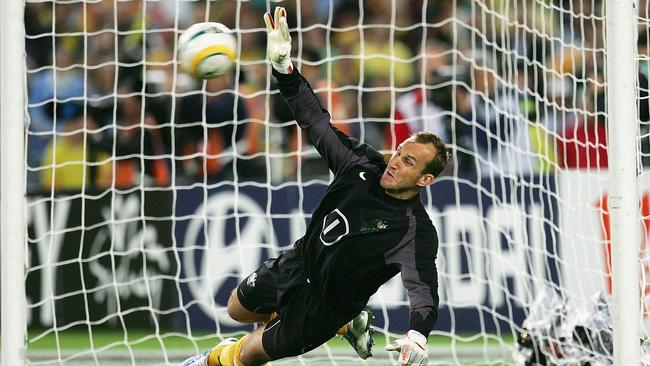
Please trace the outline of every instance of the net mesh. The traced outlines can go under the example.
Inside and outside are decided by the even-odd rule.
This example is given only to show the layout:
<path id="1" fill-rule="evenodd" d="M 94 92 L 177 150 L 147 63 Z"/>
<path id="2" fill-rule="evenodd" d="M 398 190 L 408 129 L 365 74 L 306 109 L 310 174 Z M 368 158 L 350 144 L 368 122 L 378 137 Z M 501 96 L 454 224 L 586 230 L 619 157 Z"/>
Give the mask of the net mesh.
<path id="1" fill-rule="evenodd" d="M 29 304 L 28 361 L 30 365 L 173 364 L 225 337 L 252 330 L 229 319 L 226 308 L 229 291 L 265 260 L 291 247 L 304 233 L 311 214 L 332 177 L 279 96 L 265 56 L 265 30 L 261 15 L 277 4 L 265 1 L 26 0 L 25 14 L 29 129 L 27 133 L 28 253 L 26 285 Z M 438 262 L 440 289 L 439 319 L 429 345 L 431 364 L 510 364 L 519 332 L 531 327 L 536 301 L 547 304 L 546 318 L 571 327 L 572 311 L 588 306 L 600 292 L 606 298 L 611 293 L 604 65 L 604 2 L 599 0 L 451 1 L 284 1 L 293 40 L 294 63 L 309 81 L 337 128 L 389 154 L 414 131 L 431 130 L 448 143 L 452 163 L 423 196 L 440 238 Z M 219 21 L 232 29 L 238 39 L 238 59 L 231 73 L 202 83 L 181 72 L 175 60 L 178 34 L 194 22 Z M 392 279 L 370 300 L 380 341 L 407 331 L 408 301 L 399 278 Z M 640 2 L 639 75 L 641 133 L 639 166 L 644 170 L 648 162 L 647 62 L 648 38 L 647 2 Z M 348 346 L 330 343 L 310 354 L 283 363 L 345 364 L 357 362 Z M 575 357 L 559 329 L 544 343 L 557 358 Z M 391 364 L 397 359 L 378 347 L 369 364 Z M 558 306 L 543 294 L 557 294 Z"/>

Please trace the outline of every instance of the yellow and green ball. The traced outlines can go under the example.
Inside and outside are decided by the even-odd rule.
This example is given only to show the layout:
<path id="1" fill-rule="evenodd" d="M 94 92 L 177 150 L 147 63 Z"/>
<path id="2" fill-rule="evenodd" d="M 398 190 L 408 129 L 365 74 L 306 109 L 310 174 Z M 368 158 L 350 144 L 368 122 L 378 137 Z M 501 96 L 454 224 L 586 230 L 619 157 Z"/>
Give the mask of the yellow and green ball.
<path id="1" fill-rule="evenodd" d="M 178 59 L 183 70 L 200 79 L 209 79 L 217 77 L 227 72 L 232 66 L 237 57 L 237 41 L 235 37 L 228 27 L 220 23 L 212 22 L 204 22 L 195 24 L 186 29 L 180 36 L 178 40 Z"/>

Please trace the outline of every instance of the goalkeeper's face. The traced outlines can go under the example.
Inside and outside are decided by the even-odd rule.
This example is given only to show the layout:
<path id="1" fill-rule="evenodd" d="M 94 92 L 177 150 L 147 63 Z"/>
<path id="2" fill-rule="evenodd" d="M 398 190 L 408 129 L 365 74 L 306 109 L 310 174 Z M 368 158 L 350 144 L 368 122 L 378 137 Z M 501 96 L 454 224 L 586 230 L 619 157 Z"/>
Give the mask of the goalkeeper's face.
<path id="1" fill-rule="evenodd" d="M 380 185 L 390 194 L 404 198 L 408 198 L 419 191 L 422 188 L 432 183 L 435 177 L 429 173 L 424 173 L 425 166 L 429 163 L 436 153 L 435 147 L 430 144 L 417 143 L 414 138 L 409 138 L 403 142 L 389 160 L 386 168 L 380 179 Z"/>

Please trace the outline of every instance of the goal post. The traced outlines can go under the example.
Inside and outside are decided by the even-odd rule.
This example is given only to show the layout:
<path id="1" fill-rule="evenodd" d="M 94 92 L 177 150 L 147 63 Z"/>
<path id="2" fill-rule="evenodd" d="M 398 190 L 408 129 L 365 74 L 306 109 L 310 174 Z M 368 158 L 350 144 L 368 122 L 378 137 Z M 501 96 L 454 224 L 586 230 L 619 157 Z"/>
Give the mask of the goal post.
<path id="1" fill-rule="evenodd" d="M 25 180 L 24 137 L 26 128 L 25 101 L 25 62 L 23 10 L 24 6 L 23 0 L 7 0 L 0 3 L 0 81 L 0 176 L 0 213 L 1 303 L 1 332 L 2 344 L 0 365 L 24 365 L 26 354 L 26 329 L 25 272 L 26 233 L 25 217 Z"/>
<path id="2" fill-rule="evenodd" d="M 612 252 L 613 318 L 614 332 L 613 337 L 614 365 L 641 365 L 641 351 L 637 342 L 630 340 L 641 334 L 642 321 L 640 300 L 639 229 L 640 213 L 639 200 L 639 144 L 635 143 L 639 135 L 637 100 L 637 73 L 638 67 L 636 46 L 637 36 L 637 23 L 629 21 L 638 17 L 637 1 L 611 0 L 606 2 L 607 95 L 608 99 L 609 171 L 611 186 L 609 200 Z"/>

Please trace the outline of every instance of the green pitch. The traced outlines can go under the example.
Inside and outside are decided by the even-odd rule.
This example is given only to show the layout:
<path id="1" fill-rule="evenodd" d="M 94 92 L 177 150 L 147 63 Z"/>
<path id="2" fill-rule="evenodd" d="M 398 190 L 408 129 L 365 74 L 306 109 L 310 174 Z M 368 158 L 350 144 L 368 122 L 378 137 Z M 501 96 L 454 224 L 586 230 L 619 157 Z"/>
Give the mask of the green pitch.
<path id="1" fill-rule="evenodd" d="M 28 360 L 39 365 L 55 365 L 84 366 L 97 365 L 106 366 L 129 365 L 147 366 L 158 365 L 177 365 L 183 359 L 198 352 L 208 349 L 222 339 L 212 335 L 194 333 L 191 338 L 184 334 L 164 332 L 158 336 L 152 331 L 137 331 L 129 330 L 128 334 L 120 331 L 93 330 L 92 337 L 86 329 L 77 329 L 58 332 L 33 330 L 29 332 L 28 353 Z M 509 365 L 511 347 L 513 343 L 512 337 L 496 337 L 492 335 L 485 337 L 456 337 L 455 340 L 447 336 L 433 336 L 429 337 L 430 365 L 445 365 L 450 364 L 482 366 L 487 365 Z M 300 358 L 274 362 L 272 365 L 296 365 L 327 366 L 371 365 L 375 366 L 396 365 L 384 349 L 387 339 L 383 334 L 376 334 L 374 338 L 376 343 L 373 349 L 375 356 L 364 361 L 358 358 L 346 341 L 336 337 L 324 345 Z"/>

